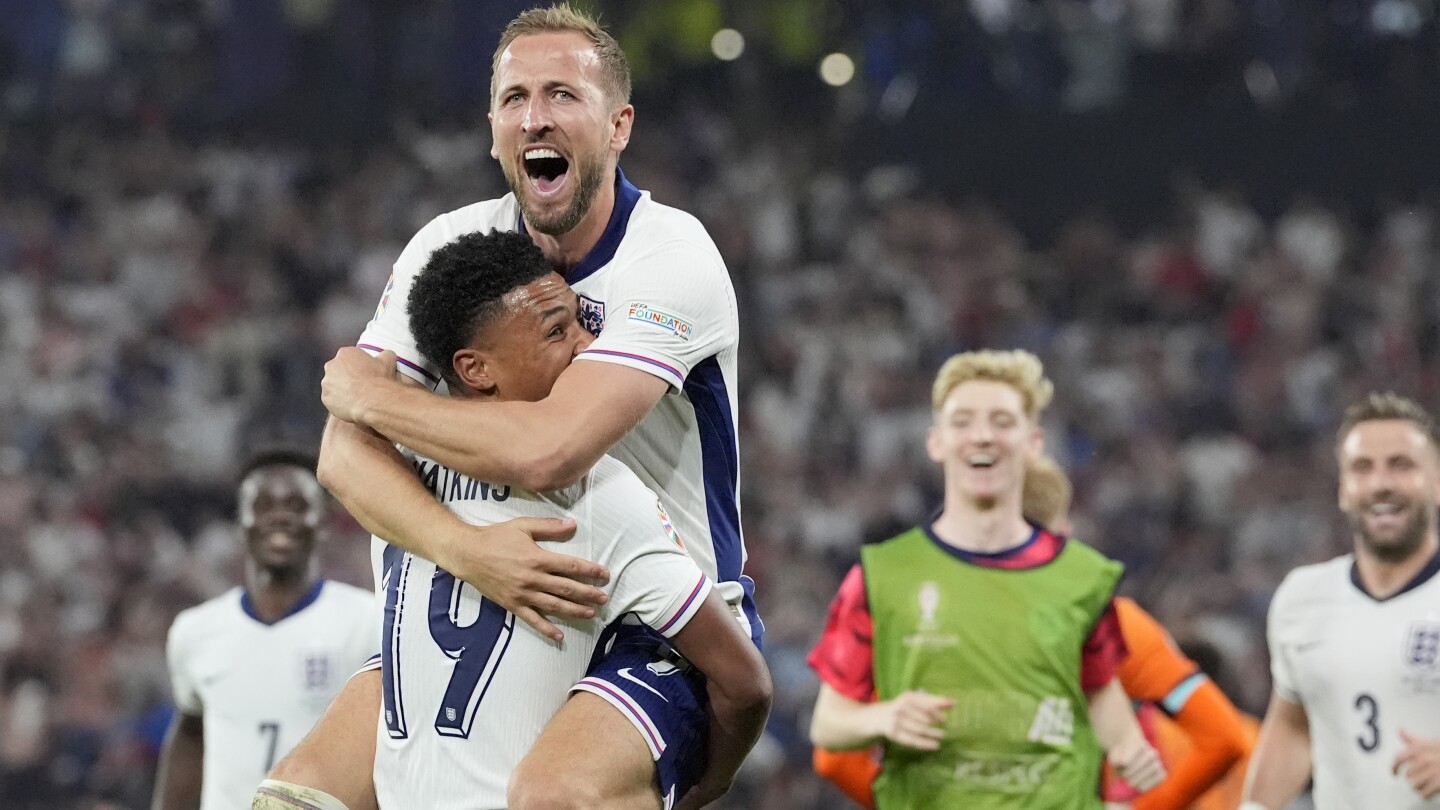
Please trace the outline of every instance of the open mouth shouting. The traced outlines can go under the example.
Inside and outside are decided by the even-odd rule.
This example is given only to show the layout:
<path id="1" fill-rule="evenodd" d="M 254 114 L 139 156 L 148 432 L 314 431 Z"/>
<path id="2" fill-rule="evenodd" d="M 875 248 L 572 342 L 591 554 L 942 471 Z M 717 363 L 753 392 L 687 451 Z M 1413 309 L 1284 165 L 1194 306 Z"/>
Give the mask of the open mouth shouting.
<path id="1" fill-rule="evenodd" d="M 540 198 L 550 197 L 561 191 L 565 186 L 569 177 L 570 161 L 552 146 L 535 145 L 525 148 L 522 159 L 523 169 L 531 187 Z"/>

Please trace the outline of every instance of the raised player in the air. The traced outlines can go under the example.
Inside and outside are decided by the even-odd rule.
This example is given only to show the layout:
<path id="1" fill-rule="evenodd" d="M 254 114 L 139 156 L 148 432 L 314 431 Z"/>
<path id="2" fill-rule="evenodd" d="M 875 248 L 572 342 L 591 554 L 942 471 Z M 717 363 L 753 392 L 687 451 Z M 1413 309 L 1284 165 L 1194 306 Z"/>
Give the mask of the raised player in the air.
<path id="1" fill-rule="evenodd" d="M 1168 774 L 1162 784 L 1139 796 L 1132 786 L 1110 773 L 1101 792 L 1111 808 L 1124 807 L 1134 810 L 1181 810 L 1192 806 L 1239 763 L 1253 743 L 1240 714 L 1212 681 L 1178 649 L 1162 626 L 1133 600 L 1119 596 L 1114 600 L 1122 637 L 1129 652 L 1116 673 L 1122 687 L 1134 703 L 1146 736 L 1164 757 L 1167 752 L 1164 724 L 1173 723 L 1180 738 L 1168 744 L 1173 756 L 1165 758 Z M 1061 535 L 1070 535 L 1069 507 L 1073 490 L 1066 474 L 1052 458 L 1043 455 L 1027 465 L 1022 497 L 1022 510 L 1026 518 Z M 880 769 L 878 750 L 836 752 L 817 747 L 814 757 L 815 771 L 833 782 L 862 807 L 874 808 L 872 784 Z"/>
<path id="2" fill-rule="evenodd" d="M 1337 439 L 1340 508 L 1352 528 L 1354 553 L 1292 571 L 1276 591 L 1270 609 L 1267 630 L 1274 688 L 1247 779 L 1245 810 L 1282 810 L 1312 779 L 1315 810 L 1370 808 L 1405 810 L 1436 807 L 1440 789 L 1440 589 L 1436 510 L 1440 497 L 1440 453 L 1432 417 L 1413 401 L 1389 392 L 1369 394 L 1346 411 Z"/>
<path id="3" fill-rule="evenodd" d="M 238 521 L 246 547 L 245 584 L 178 614 L 169 632 L 167 656 L 177 712 L 162 748 L 152 810 L 243 810 L 270 767 L 307 733 L 348 678 L 373 652 L 377 635 L 373 593 L 316 577 L 313 554 L 327 506 L 326 496 L 315 476 L 315 458 L 298 452 L 278 450 L 256 455 L 243 466 L 238 491 Z"/>
<path id="4" fill-rule="evenodd" d="M 558 638 L 561 632 L 545 617 L 589 618 L 603 594 L 590 583 L 608 574 L 601 565 L 538 547 L 530 537 L 564 538 L 573 524 L 553 519 L 525 519 L 480 528 L 463 523 L 428 494 L 393 445 L 397 443 L 473 478 L 540 492 L 576 483 L 608 451 L 657 493 L 691 554 L 758 644 L 762 630 L 743 568 L 738 497 L 736 362 L 739 329 L 735 294 L 722 258 L 700 222 L 684 212 L 659 204 L 629 182 L 617 167 L 634 122 L 628 63 L 615 41 L 589 17 L 562 6 L 530 10 L 511 21 L 495 52 L 490 116 L 495 156 L 513 192 L 445 214 L 425 226 L 403 251 L 380 307 L 355 348 L 342 350 L 327 366 L 322 395 L 332 414 L 320 455 L 322 479 L 369 531 L 408 551 L 433 561 L 536 629 Z M 460 234 L 493 229 L 526 233 L 578 294 L 582 324 L 599 337 L 559 378 L 548 396 L 537 402 L 489 402 L 438 396 L 439 370 L 417 351 L 404 306 L 412 280 L 432 251 Z M 616 763 L 625 750 L 591 744 L 645 732 L 599 696 L 584 694 L 568 701 L 556 718 L 579 717 L 590 733 L 545 750 L 547 779 L 528 783 L 520 802 L 564 801 L 582 791 L 621 796 L 634 788 L 619 778 L 654 763 Z M 336 755 L 372 727 L 381 697 L 378 676 L 355 678 L 313 735 L 277 772 L 278 779 L 329 786 L 364 804 L 370 784 L 354 783 L 333 767 L 339 761 L 371 761 L 373 751 Z M 595 672 L 618 678 L 615 663 L 600 661 Z M 391 379 L 397 367 L 407 382 Z"/>
<path id="5" fill-rule="evenodd" d="M 1142 733 L 1114 674 L 1125 652 L 1111 598 L 1121 567 L 1088 547 L 1025 520 L 1021 500 L 1025 469 L 1044 449 L 1037 418 L 1053 393 L 1038 359 L 1026 352 L 980 351 L 953 356 L 939 371 L 932 393 L 934 423 L 925 442 L 930 458 L 944 469 L 945 501 L 937 518 L 885 542 L 867 546 L 833 602 L 825 631 L 809 660 L 822 679 L 810 734 L 815 745 L 838 750 L 884 745 L 882 768 L 875 784 L 876 806 L 882 809 L 923 807 L 1008 808 L 1100 808 L 1100 766 L 1106 759 L 1137 787 L 1148 790 L 1164 778 L 1164 768 Z"/>
<path id="6" fill-rule="evenodd" d="M 504 809 L 513 771 L 537 742 L 540 751 L 592 733 L 579 719 L 545 727 L 573 690 L 598 698 L 638 722 L 645 732 L 605 740 L 607 753 L 637 749 L 614 759 L 615 767 L 642 765 L 628 780 L 636 793 L 615 798 L 618 807 L 670 806 L 697 781 L 710 726 L 703 696 L 708 692 L 716 733 L 708 737 L 712 758 L 727 762 L 726 786 L 763 729 L 770 697 L 768 673 L 758 651 L 690 556 L 654 493 L 621 463 L 606 455 L 572 487 L 544 494 L 476 479 L 411 453 L 414 470 L 436 499 L 469 523 L 488 524 L 519 517 L 579 517 L 577 537 L 558 546 L 561 553 L 579 554 L 612 570 L 604 603 L 590 620 L 560 620 L 567 630 L 563 642 L 542 635 L 435 564 L 376 538 L 372 555 L 378 581 L 385 583 L 382 639 L 383 709 L 373 774 L 380 808 Z M 521 233 L 467 234 L 434 252 L 408 294 L 410 321 L 422 356 L 440 368 L 453 396 L 484 401 L 543 399 L 555 379 L 594 339 L 576 320 L 577 296 L 549 266 L 537 247 Z M 605 651 L 620 664 L 613 673 L 586 675 L 593 654 Z M 651 632 L 667 638 L 682 655 L 652 659 Z M 514 790 L 551 775 L 533 769 L 515 776 Z M 592 797 L 577 793 L 566 806 L 589 807 Z M 652 757 L 660 774 L 658 793 L 651 777 Z"/>

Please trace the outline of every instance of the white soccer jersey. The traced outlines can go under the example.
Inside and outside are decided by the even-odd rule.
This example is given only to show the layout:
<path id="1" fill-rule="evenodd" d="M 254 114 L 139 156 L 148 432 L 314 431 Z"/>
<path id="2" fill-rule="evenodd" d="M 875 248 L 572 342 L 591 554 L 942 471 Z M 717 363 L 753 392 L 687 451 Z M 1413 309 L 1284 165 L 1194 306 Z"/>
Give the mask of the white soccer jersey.
<path id="1" fill-rule="evenodd" d="M 1373 599 L 1359 586 L 1351 554 L 1320 564 L 1301 567 L 1290 573 L 1277 591 L 1270 610 L 1268 632 L 1274 687 L 1280 695 L 1303 706 L 1309 720 L 1313 757 L 1313 794 L 1317 810 L 1358 810 L 1363 807 L 1402 810 L 1440 807 L 1440 802 L 1426 802 L 1390 769 L 1403 744 L 1399 731 L 1431 738 L 1440 737 L 1440 578 L 1436 578 L 1437 563 L 1432 563 L 1408 588 L 1384 600 Z"/>
<path id="2" fill-rule="evenodd" d="M 176 705 L 180 712 L 202 716 L 204 750 L 201 810 L 247 810 L 256 789 L 272 765 L 293 748 L 312 727 L 348 678 L 373 653 L 378 636 L 374 594 L 345 584 L 322 580 L 284 617 L 268 625 L 256 615 L 244 590 L 238 587 L 178 614 L 168 634 L 167 656 Z"/>
<path id="3" fill-rule="evenodd" d="M 429 561 L 373 538 L 372 561 L 385 598 L 382 637 L 383 701 L 375 765 L 375 787 L 381 809 L 474 810 L 505 807 L 509 776 L 588 668 L 603 629 L 629 614 L 668 637 L 680 632 L 710 592 L 710 581 L 682 548 L 657 497 L 624 464 L 606 456 L 576 485 L 557 493 L 541 494 L 477 481 L 421 457 L 409 456 L 423 482 L 448 507 L 466 522 L 482 526 L 518 517 L 575 517 L 579 528 L 571 541 L 539 543 L 547 549 L 597 561 L 611 570 L 611 581 L 603 588 L 609 600 L 590 621 L 551 619 L 566 632 L 564 642 L 553 642 Z"/>
<path id="4" fill-rule="evenodd" d="M 566 278 L 580 296 L 582 323 L 599 337 L 579 359 L 615 363 L 643 370 L 667 381 L 673 388 L 637 427 L 608 452 L 628 465 L 661 498 L 691 553 L 730 604 L 739 606 L 748 631 L 758 639 L 761 628 L 742 573 L 745 557 L 739 516 L 736 369 L 739 331 L 736 298 L 724 261 L 702 225 L 692 215 L 656 202 L 618 176 L 615 212 L 599 243 Z M 513 195 L 477 203 L 437 217 L 418 232 L 399 257 L 376 312 L 358 344 L 375 353 L 388 349 L 397 353 L 400 371 L 436 390 L 444 390 L 438 370 L 422 358 L 410 333 L 406 303 L 413 280 L 434 250 L 468 232 L 519 231 L 522 214 Z"/>

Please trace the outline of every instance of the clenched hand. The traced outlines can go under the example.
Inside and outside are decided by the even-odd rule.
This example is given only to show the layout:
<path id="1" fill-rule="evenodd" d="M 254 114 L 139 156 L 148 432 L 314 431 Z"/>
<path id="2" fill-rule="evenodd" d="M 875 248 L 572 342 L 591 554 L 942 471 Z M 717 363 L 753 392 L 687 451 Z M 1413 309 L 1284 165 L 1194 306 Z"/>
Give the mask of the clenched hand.
<path id="1" fill-rule="evenodd" d="M 380 386 L 396 381 L 396 354 L 388 350 L 374 356 L 357 347 L 342 347 L 324 367 L 324 375 L 321 385 L 322 402 L 333 417 L 347 422 L 362 423 L 364 397 Z"/>

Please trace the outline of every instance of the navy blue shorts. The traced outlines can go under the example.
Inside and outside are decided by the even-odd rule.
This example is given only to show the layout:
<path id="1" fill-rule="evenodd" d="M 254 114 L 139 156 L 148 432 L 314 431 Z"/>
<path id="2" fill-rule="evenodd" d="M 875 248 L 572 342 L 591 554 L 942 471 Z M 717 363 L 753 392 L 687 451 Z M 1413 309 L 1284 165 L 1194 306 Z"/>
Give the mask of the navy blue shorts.
<path id="1" fill-rule="evenodd" d="M 676 654 L 665 639 L 649 627 L 638 625 L 616 625 L 613 643 L 601 647 L 587 675 L 571 689 L 592 693 L 609 702 L 636 727 L 655 758 L 658 788 L 667 810 L 696 783 L 705 765 L 709 721 L 704 681 L 702 675 Z"/>

